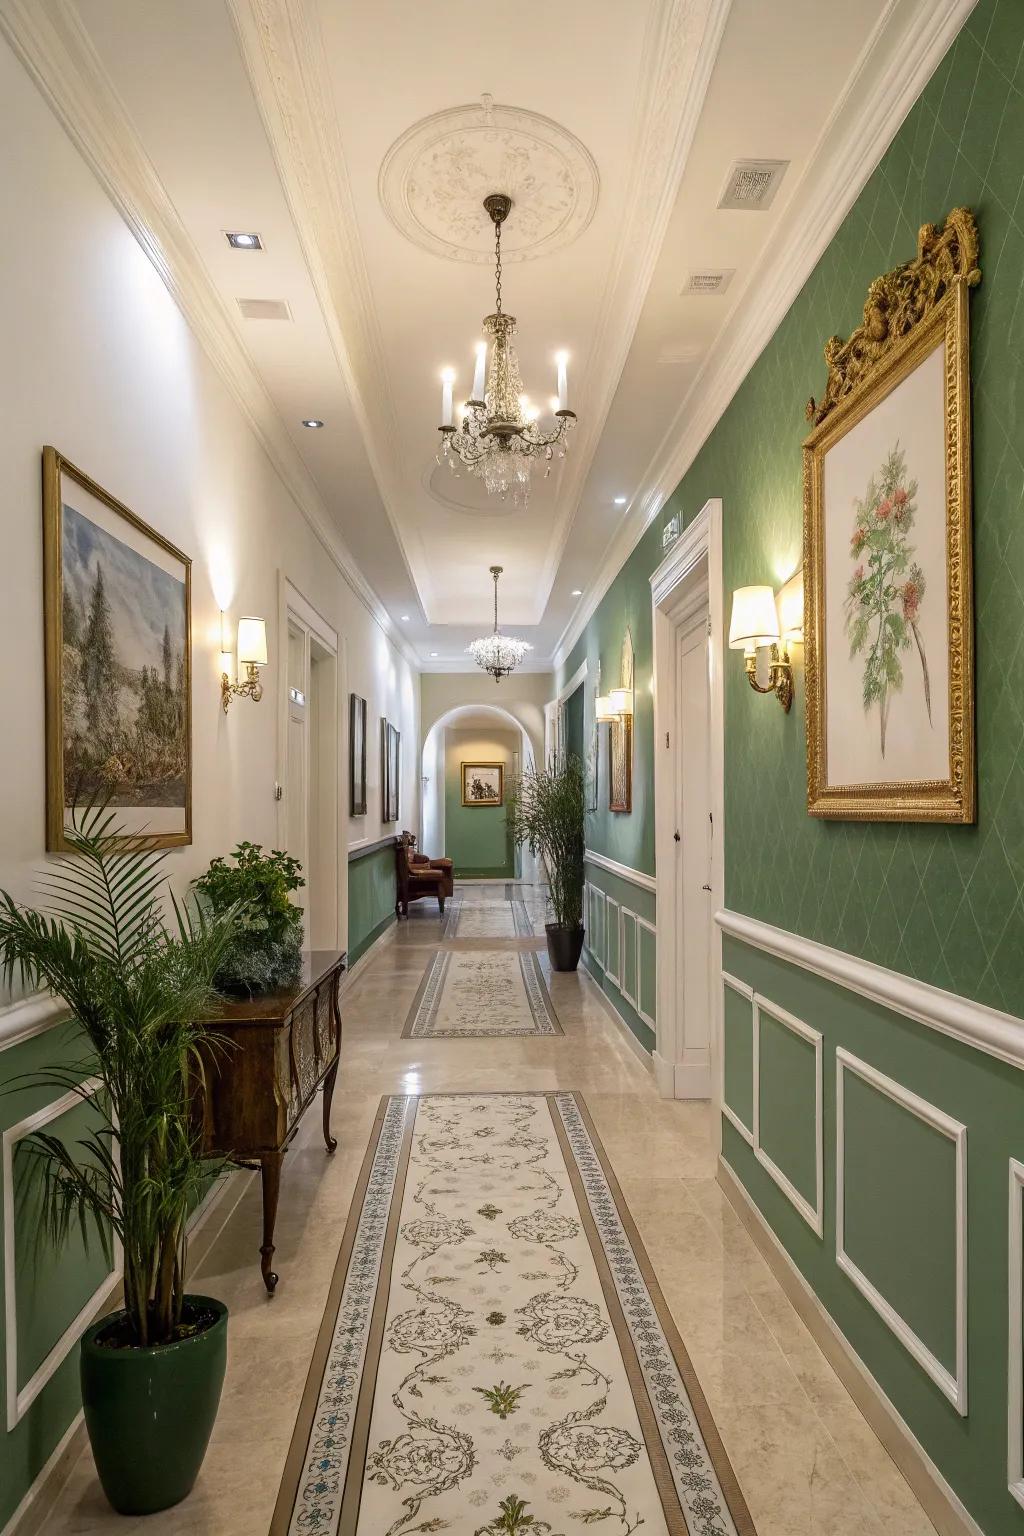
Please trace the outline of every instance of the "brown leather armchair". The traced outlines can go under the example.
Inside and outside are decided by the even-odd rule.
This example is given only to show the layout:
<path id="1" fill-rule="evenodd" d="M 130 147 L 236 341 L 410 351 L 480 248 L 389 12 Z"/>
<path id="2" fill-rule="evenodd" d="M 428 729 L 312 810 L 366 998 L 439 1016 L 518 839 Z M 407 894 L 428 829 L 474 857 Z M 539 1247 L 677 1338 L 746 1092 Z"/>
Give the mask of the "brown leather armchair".
<path id="1" fill-rule="evenodd" d="M 448 858 L 430 859 L 416 851 L 416 837 L 405 830 L 395 840 L 396 865 L 396 916 L 408 916 L 409 902 L 435 895 L 442 915 L 446 898 L 453 895 L 453 862 Z"/>

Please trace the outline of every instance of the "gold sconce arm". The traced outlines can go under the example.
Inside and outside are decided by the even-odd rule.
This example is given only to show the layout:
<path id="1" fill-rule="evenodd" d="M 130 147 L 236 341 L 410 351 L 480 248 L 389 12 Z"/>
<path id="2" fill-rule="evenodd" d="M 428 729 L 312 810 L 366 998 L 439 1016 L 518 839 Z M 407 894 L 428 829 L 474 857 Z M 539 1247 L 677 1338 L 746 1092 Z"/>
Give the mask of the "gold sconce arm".
<path id="1" fill-rule="evenodd" d="M 258 665 L 250 661 L 246 666 L 246 680 L 241 683 L 232 683 L 227 672 L 221 672 L 222 709 L 227 713 L 232 696 L 247 697 L 258 703 L 263 696 L 263 688 Z"/>
<path id="2" fill-rule="evenodd" d="M 793 699 L 793 685 L 792 666 L 788 650 L 784 645 L 781 651 L 777 643 L 772 643 L 770 649 L 769 679 L 767 684 L 758 683 L 756 672 L 757 664 L 757 652 L 751 651 L 745 653 L 745 668 L 748 681 L 753 689 L 760 694 L 774 693 L 785 712 L 789 712 Z"/>

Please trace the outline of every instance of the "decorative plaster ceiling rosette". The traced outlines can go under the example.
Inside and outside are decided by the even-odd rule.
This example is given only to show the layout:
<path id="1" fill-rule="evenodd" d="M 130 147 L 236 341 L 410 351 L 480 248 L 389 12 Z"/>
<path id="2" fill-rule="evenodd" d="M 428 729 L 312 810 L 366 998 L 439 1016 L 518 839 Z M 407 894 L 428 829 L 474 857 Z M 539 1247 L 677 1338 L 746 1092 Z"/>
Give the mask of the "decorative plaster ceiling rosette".
<path id="1" fill-rule="evenodd" d="M 592 220 L 598 199 L 599 177 L 595 162 L 582 143 L 564 127 L 538 113 L 492 104 L 486 96 L 482 103 L 443 110 L 416 123 L 391 146 L 382 163 L 378 185 L 381 204 L 398 230 L 415 244 L 449 260 L 486 264 L 493 262 L 494 231 L 482 208 L 484 197 L 497 190 L 513 198 L 514 209 L 502 234 L 503 261 L 532 260 L 572 243 Z"/>

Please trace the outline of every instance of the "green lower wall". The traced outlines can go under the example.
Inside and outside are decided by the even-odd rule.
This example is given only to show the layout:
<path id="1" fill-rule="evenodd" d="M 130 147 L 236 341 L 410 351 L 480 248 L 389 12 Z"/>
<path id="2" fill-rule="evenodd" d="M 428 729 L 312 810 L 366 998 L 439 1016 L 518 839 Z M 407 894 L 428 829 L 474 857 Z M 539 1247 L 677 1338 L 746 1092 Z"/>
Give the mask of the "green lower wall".
<path id="1" fill-rule="evenodd" d="M 511 879 L 515 876 L 515 855 L 509 836 L 505 806 L 463 806 L 461 762 L 501 762 L 504 766 L 506 791 L 512 769 L 513 753 L 519 746 L 519 740 L 513 732 L 497 730 L 487 733 L 449 728 L 446 732 L 445 765 L 445 854 L 453 860 L 455 877 Z"/>
<path id="2" fill-rule="evenodd" d="M 644 1048 L 653 1051 L 655 1042 L 657 964 L 656 959 L 656 894 L 587 860 L 584 905 L 585 942 L 583 964 Z"/>
<path id="3" fill-rule="evenodd" d="M 350 968 L 395 918 L 396 885 L 394 846 L 389 845 L 359 858 L 350 858 L 348 865 L 348 961 Z"/>

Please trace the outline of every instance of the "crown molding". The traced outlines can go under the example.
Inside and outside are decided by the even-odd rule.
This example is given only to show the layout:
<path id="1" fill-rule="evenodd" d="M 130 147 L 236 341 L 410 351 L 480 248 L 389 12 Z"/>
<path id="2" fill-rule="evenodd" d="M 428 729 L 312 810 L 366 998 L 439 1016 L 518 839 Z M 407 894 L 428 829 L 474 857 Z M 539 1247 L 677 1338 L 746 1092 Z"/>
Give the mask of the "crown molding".
<path id="1" fill-rule="evenodd" d="M 0 29 L 157 272 L 259 442 L 284 487 L 343 579 L 399 653 L 419 671 L 419 659 L 358 567 L 330 515 L 194 245 L 145 150 L 71 0 L 1 0 Z"/>
<path id="2" fill-rule="evenodd" d="M 426 614 L 434 606 L 424 548 L 417 532 L 410 550 L 409 528 L 403 529 L 396 510 L 403 502 L 402 488 L 390 466 L 401 462 L 395 412 L 369 275 L 361 243 L 319 20 L 312 0 L 227 0 L 240 51 L 307 267 L 370 465 L 410 582 Z"/>
<path id="3" fill-rule="evenodd" d="M 731 0 L 668 0 L 653 12 L 645 40 L 642 81 L 630 164 L 640 169 L 631 179 L 628 198 L 619 220 L 619 236 L 589 349 L 588 387 L 581 401 L 580 422 L 574 435 L 581 446 L 567 459 L 552 539 L 538 584 L 538 617 L 546 606 L 583 497 L 593 459 L 611 409 L 645 303 L 689 157 L 731 5 Z M 599 376 L 593 364 L 603 358 Z"/>
<path id="4" fill-rule="evenodd" d="M 777 225 L 746 282 L 704 366 L 698 372 L 643 476 L 642 488 L 606 549 L 598 575 L 590 584 L 586 602 L 577 610 L 555 645 L 552 666 L 562 666 L 624 563 L 680 482 L 790 308 L 976 3 L 972 0 L 889 0 L 858 60 Z"/>

